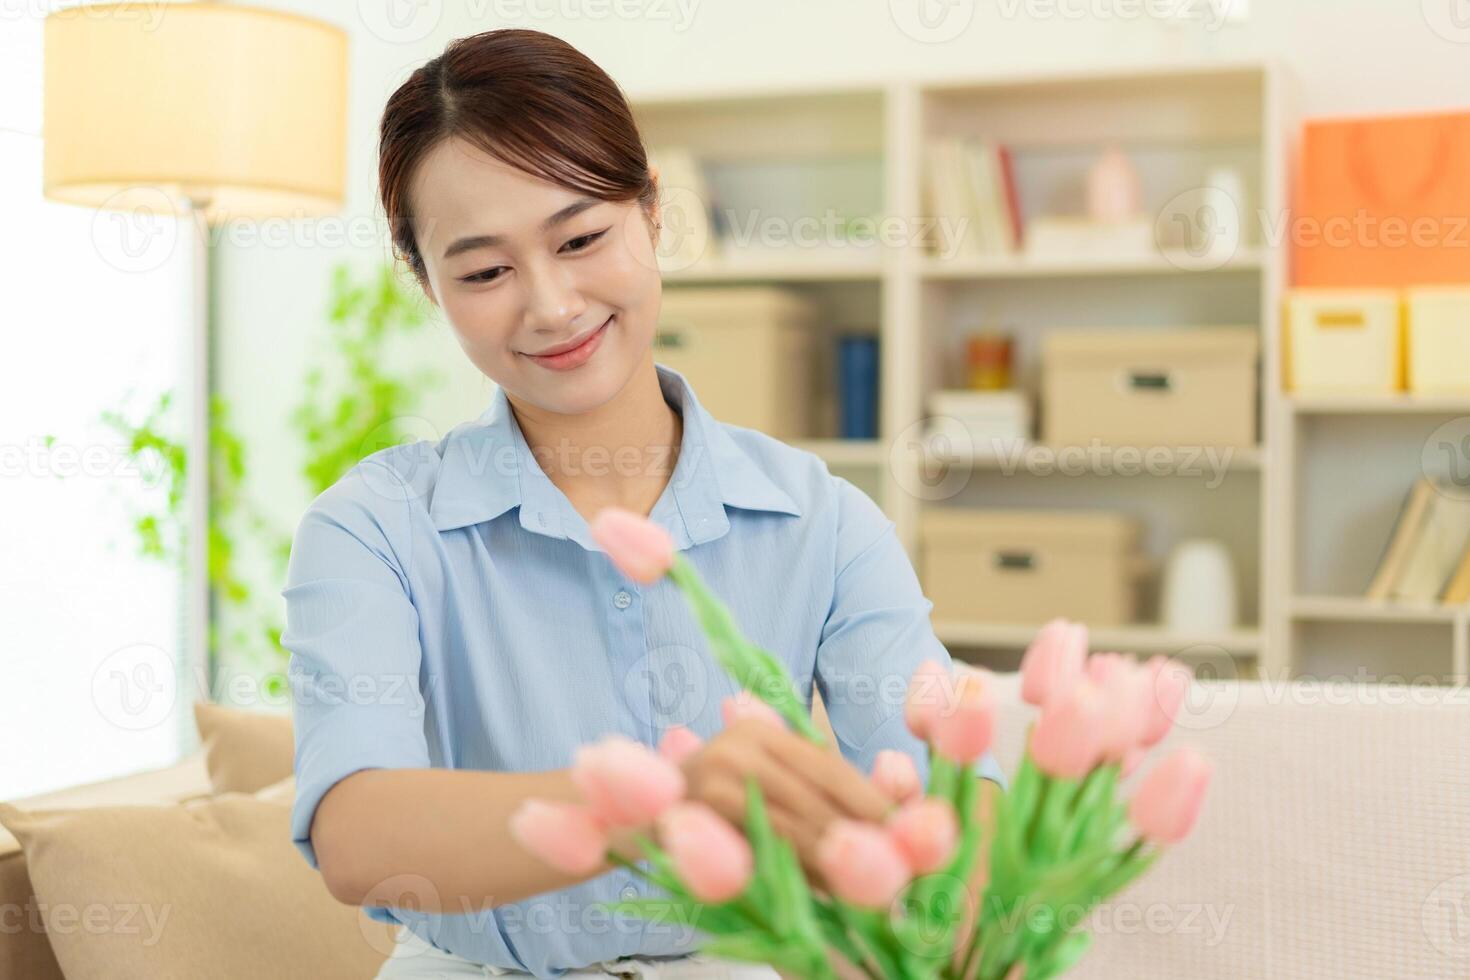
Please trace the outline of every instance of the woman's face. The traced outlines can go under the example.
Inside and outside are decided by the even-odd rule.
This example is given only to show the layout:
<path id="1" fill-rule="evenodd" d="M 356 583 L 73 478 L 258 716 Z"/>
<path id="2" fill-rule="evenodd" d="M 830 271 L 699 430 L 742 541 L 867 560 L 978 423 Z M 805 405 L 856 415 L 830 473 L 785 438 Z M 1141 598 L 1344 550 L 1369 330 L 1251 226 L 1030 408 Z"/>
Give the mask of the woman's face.
<path id="1" fill-rule="evenodd" d="M 411 189 L 417 240 L 426 268 L 430 299 L 440 307 L 471 362 L 510 394 L 547 411 L 575 415 L 596 408 L 616 395 L 650 355 L 659 312 L 661 285 L 649 219 L 636 202 L 616 203 L 599 200 L 512 168 L 460 139 L 442 141 L 420 164 Z"/>

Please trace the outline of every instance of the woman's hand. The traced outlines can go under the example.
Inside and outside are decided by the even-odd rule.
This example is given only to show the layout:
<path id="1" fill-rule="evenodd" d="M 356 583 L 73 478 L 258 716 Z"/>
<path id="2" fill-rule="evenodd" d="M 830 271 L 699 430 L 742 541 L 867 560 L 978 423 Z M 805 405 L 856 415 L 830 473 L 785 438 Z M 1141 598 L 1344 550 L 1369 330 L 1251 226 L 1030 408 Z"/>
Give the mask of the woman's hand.
<path id="1" fill-rule="evenodd" d="M 815 877 L 815 845 L 831 821 L 841 817 L 881 822 L 895 805 L 840 755 L 788 730 L 758 719 L 743 719 L 727 727 L 682 763 L 687 785 L 687 797 L 707 804 L 738 827 L 744 827 L 746 812 L 746 778 L 753 775 L 760 786 L 773 829 L 793 844 L 809 876 Z"/>

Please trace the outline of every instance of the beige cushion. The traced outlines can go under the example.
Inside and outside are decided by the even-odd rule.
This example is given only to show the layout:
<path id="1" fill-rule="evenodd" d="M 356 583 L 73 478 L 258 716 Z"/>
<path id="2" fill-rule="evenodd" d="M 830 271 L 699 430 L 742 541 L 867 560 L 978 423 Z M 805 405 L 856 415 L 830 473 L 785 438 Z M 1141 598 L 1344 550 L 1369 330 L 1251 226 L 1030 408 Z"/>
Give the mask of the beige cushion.
<path id="1" fill-rule="evenodd" d="M 205 753 L 210 780 L 216 793 L 234 792 L 253 793 L 292 774 L 294 770 L 294 752 L 293 731 L 290 717 L 228 707 L 212 703 L 198 702 L 193 706 L 196 724 Z"/>
<path id="2" fill-rule="evenodd" d="M 68 980 L 151 980 L 158 977 L 220 978 L 269 977 L 273 980 L 357 980 L 373 976 L 393 946 L 394 928 L 332 898 L 318 874 L 302 861 L 289 836 L 290 782 L 286 780 L 256 795 L 233 793 L 166 806 L 108 806 L 77 810 L 28 810 L 0 804 L 0 819 L 25 849 L 30 879 L 55 957 Z"/>
<path id="3" fill-rule="evenodd" d="M 37 905 L 26 867 L 25 855 L 15 837 L 0 825 L 0 909 L 6 917 L 0 920 L 0 980 L 64 980 L 43 925 L 28 912 Z M 14 802 L 22 809 L 70 809 L 101 805 L 172 803 L 208 795 L 211 791 L 202 752 L 198 752 L 170 767 L 74 787 Z"/>

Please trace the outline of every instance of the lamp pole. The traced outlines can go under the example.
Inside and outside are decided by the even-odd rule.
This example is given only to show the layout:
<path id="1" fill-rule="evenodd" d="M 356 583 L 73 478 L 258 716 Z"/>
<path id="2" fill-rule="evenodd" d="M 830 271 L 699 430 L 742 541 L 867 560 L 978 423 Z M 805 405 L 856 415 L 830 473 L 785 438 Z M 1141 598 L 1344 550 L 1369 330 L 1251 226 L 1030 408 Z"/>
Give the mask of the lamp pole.
<path id="1" fill-rule="evenodd" d="M 184 199 L 193 266 L 192 272 L 193 300 L 190 321 L 187 374 L 191 382 L 186 464 L 187 532 L 185 611 L 183 654 L 178 661 L 180 705 L 212 697 L 213 673 L 210 655 L 211 591 L 209 568 L 210 510 L 210 399 L 211 395 L 210 358 L 208 221 L 205 213 L 210 201 L 207 192 L 189 191 Z M 198 738 L 191 711 L 179 711 L 179 723 L 185 745 L 193 746 Z"/>

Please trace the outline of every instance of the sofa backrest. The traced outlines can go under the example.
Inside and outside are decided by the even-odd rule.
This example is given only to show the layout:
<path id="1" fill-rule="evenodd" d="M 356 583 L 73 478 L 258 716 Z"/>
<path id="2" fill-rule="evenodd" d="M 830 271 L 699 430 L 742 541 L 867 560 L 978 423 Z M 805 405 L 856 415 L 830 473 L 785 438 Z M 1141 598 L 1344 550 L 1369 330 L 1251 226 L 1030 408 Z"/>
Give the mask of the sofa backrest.
<path id="1" fill-rule="evenodd" d="M 1214 761 L 1214 775 L 1199 822 L 1191 836 L 1162 856 L 1150 870 L 1085 921 L 1094 927 L 1094 946 L 1070 976 L 1138 980 L 1277 978 L 1284 980 L 1342 980 L 1359 977 L 1436 980 L 1470 975 L 1470 697 L 1465 689 L 1231 681 L 1194 684 L 1176 728 L 1124 785 L 1132 786 L 1174 746 L 1189 744 Z M 1018 674 L 997 675 L 1001 704 L 995 753 L 1008 774 L 1014 772 L 1034 710 L 1020 701 Z"/>

